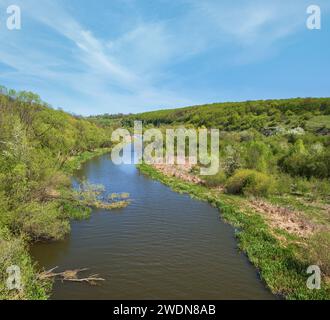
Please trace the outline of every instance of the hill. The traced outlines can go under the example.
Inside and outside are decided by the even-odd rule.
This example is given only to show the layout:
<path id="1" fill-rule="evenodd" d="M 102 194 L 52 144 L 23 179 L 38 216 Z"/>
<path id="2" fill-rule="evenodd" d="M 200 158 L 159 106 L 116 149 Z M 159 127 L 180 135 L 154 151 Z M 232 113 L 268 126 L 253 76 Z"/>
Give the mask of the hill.
<path id="1" fill-rule="evenodd" d="M 316 131 L 326 128 L 328 133 L 330 122 L 330 98 L 295 98 L 297 99 L 275 100 L 261 100 L 257 101 L 218 103 L 177 109 L 165 110 L 129 115 L 122 118 L 122 124 L 131 125 L 133 120 L 142 120 L 146 124 L 151 124 L 155 126 L 168 125 L 192 125 L 196 127 L 218 128 L 225 131 L 241 131 L 253 128 L 254 129 L 260 131 L 266 128 L 283 127 L 292 129 L 297 127 L 301 127 L 308 130 Z M 100 118 L 106 119 L 106 115 Z"/>

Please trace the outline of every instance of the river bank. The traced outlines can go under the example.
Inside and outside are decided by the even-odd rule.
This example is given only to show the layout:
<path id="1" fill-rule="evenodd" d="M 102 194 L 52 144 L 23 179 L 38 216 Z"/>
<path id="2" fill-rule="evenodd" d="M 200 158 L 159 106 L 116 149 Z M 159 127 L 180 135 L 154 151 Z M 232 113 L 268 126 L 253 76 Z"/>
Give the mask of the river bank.
<path id="1" fill-rule="evenodd" d="M 76 156 L 70 158 L 66 163 L 63 168 L 63 171 L 67 173 L 72 175 L 76 170 L 80 169 L 83 164 L 92 159 L 95 157 L 103 155 L 110 152 L 112 148 L 98 148 L 96 149 L 91 151 L 87 151 L 80 154 Z"/>
<path id="2" fill-rule="evenodd" d="M 8 229 L 4 228 L 0 228 L 0 286 L 0 300 L 45 300 L 49 298 L 52 288 L 52 282 L 48 279 L 40 279 L 39 274 L 41 271 L 38 265 L 30 256 L 30 247 L 35 241 L 28 235 L 14 237 Z M 51 225 L 54 221 L 49 222 L 48 231 L 52 238 L 48 240 L 49 242 L 62 240 L 70 231 L 70 221 L 89 218 L 91 211 L 89 207 L 80 205 L 74 206 L 71 201 L 66 200 L 60 196 L 71 192 L 71 183 L 67 184 L 60 190 L 50 190 L 49 193 L 52 199 L 49 203 L 61 201 L 60 205 L 64 214 L 58 217 L 60 222 L 56 226 Z M 68 178 L 85 162 L 95 157 L 100 156 L 110 151 L 110 148 L 99 148 L 92 151 L 83 152 L 76 156 L 69 159 L 61 171 Z M 6 285 L 6 278 L 8 277 L 7 268 L 14 265 L 19 266 L 21 277 L 20 284 L 22 285 L 20 289 L 9 290 Z M 38 224 L 44 224 L 44 221 L 35 220 L 34 228 L 39 228 Z"/>
<path id="3" fill-rule="evenodd" d="M 170 187 L 176 192 L 185 193 L 195 198 L 209 202 L 220 210 L 222 218 L 236 228 L 236 236 L 238 240 L 240 249 L 246 253 L 249 259 L 260 272 L 260 276 L 274 294 L 290 299 L 329 299 L 330 295 L 329 284 L 326 279 L 323 283 L 321 290 L 309 290 L 306 285 L 308 277 L 307 270 L 308 266 L 314 263 L 302 253 L 307 249 L 301 245 L 299 235 L 295 235 L 279 228 L 272 228 L 261 213 L 249 205 L 246 199 L 242 197 L 224 194 L 221 190 L 215 190 L 196 183 L 190 179 L 179 178 L 174 175 L 167 175 L 161 172 L 160 170 L 145 164 L 137 166 L 141 172 L 157 180 Z"/>

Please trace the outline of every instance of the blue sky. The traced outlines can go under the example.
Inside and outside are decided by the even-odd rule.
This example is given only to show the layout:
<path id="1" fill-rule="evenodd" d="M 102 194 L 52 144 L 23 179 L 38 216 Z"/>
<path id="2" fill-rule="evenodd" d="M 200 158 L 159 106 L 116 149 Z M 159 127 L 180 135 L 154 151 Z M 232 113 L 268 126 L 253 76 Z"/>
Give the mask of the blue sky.
<path id="1" fill-rule="evenodd" d="M 253 0 L 247 1 L 191 0 L 24 0 L 0 0 L 0 84 L 19 90 L 29 90 L 39 93 L 43 99 L 53 105 L 77 114 L 126 113 L 226 101 L 313 96 L 318 97 L 330 95 L 330 1 L 326 0 Z M 22 12 L 22 29 L 18 31 L 6 30 L 6 7 L 11 4 L 20 5 Z M 310 30 L 306 28 L 307 7 L 312 4 L 320 5 L 322 12 L 322 30 Z"/>

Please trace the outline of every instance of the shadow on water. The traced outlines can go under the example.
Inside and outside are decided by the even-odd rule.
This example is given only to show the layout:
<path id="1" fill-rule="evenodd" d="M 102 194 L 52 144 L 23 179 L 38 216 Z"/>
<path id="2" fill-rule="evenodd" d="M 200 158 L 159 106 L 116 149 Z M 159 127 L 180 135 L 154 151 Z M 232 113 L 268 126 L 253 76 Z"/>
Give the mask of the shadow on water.
<path id="1" fill-rule="evenodd" d="M 72 232 L 64 241 L 47 244 L 38 244 L 32 247 L 32 254 L 39 263 L 47 269 L 58 265 L 61 270 L 89 267 L 92 273 L 97 273 L 107 280 L 99 286 L 90 286 L 83 284 L 56 282 L 52 299 L 274 299 L 273 295 L 263 286 L 254 267 L 250 264 L 245 256 L 238 251 L 233 229 L 222 221 L 217 210 L 206 203 L 191 199 L 188 195 L 181 195 L 172 191 L 167 187 L 140 174 L 134 165 L 115 166 L 110 159 L 108 154 L 87 162 L 76 174 L 76 178 L 86 177 L 92 184 L 104 184 L 108 193 L 129 192 L 133 203 L 125 209 L 111 211 L 95 210 L 89 220 L 72 223 Z"/>

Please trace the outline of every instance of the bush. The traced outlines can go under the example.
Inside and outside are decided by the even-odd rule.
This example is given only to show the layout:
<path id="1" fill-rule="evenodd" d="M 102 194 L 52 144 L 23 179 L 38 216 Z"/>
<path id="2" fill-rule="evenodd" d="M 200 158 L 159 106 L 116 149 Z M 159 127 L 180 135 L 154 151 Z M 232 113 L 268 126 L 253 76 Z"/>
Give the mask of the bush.
<path id="1" fill-rule="evenodd" d="M 306 178 L 302 178 L 296 177 L 293 184 L 293 190 L 294 194 L 302 195 L 306 195 L 312 191 L 312 183 Z"/>
<path id="2" fill-rule="evenodd" d="M 290 194 L 292 190 L 293 184 L 293 178 L 289 175 L 285 174 L 281 174 L 277 177 L 276 182 L 275 190 L 276 194 L 281 195 Z"/>
<path id="3" fill-rule="evenodd" d="M 266 174 L 254 170 L 250 170 L 244 169 L 246 170 L 238 170 L 233 177 L 228 180 L 226 184 L 226 192 L 232 194 L 240 194 L 258 196 L 266 196 L 270 194 L 272 190 L 273 186 L 273 179 Z"/>
<path id="4" fill-rule="evenodd" d="M 313 177 L 322 179 L 330 177 L 330 153 L 328 149 L 323 148 L 323 144 L 313 144 L 309 151 L 305 148 L 303 141 L 299 139 L 290 150 L 289 154 L 285 156 L 279 160 L 279 165 L 282 170 L 294 176 L 298 176 L 305 177 L 309 179 Z"/>
<path id="5" fill-rule="evenodd" d="M 221 171 L 215 175 L 208 176 L 204 176 L 202 177 L 205 182 L 205 185 L 208 187 L 216 187 L 224 185 L 227 178 L 225 173 L 222 171 Z"/>
<path id="6" fill-rule="evenodd" d="M 253 141 L 248 144 L 246 150 L 245 149 L 246 157 L 246 162 L 247 168 L 252 169 L 259 170 L 257 171 L 265 172 L 267 171 L 270 158 L 270 152 L 269 148 L 266 144 L 261 141 Z"/>
<path id="7" fill-rule="evenodd" d="M 70 224 L 63 211 L 59 208 L 57 203 L 53 202 L 43 204 L 35 203 L 31 203 L 19 209 L 16 213 L 10 227 L 14 234 L 18 234 L 23 233 L 28 235 L 33 240 L 60 240 L 64 238 L 66 234 L 68 234 L 70 230 Z"/>
<path id="8" fill-rule="evenodd" d="M 330 184 L 329 180 L 325 179 L 321 180 L 316 179 L 312 179 L 313 187 L 314 192 L 319 196 L 323 198 L 330 198 Z"/>

